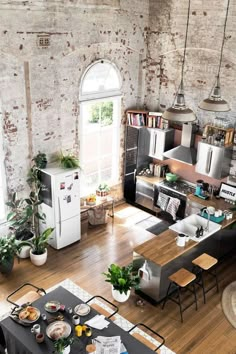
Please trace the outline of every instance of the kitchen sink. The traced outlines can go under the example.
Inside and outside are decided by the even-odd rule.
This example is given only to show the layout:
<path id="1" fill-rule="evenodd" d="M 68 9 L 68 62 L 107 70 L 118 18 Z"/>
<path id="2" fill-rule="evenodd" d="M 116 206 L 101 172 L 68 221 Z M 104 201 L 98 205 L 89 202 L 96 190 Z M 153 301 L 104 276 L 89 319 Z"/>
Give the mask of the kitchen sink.
<path id="1" fill-rule="evenodd" d="M 196 242 L 200 242 L 221 229 L 221 225 L 216 223 L 209 220 L 209 224 L 208 224 L 208 220 L 204 218 L 197 214 L 192 214 L 184 219 L 168 227 L 170 229 L 178 233 L 178 234 L 181 233 L 186 235 Z M 203 228 L 203 232 L 202 236 L 197 237 L 197 230 L 201 228 L 202 227 Z M 208 225 L 208 230 L 205 230 L 207 226 L 207 223 Z"/>

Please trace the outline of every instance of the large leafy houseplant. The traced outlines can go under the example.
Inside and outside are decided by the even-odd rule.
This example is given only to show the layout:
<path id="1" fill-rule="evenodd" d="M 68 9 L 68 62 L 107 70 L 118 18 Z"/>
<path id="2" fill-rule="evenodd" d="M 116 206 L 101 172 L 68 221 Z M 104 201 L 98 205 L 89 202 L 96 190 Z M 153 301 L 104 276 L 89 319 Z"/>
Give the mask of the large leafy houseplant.
<path id="1" fill-rule="evenodd" d="M 68 154 L 63 154 L 62 151 L 61 151 L 57 158 L 58 162 L 60 163 L 61 167 L 66 169 L 75 168 L 80 168 L 79 161 L 79 159 L 74 155 L 70 153 Z"/>
<path id="2" fill-rule="evenodd" d="M 14 258 L 17 253 L 19 249 L 19 245 L 16 242 L 15 236 L 14 235 L 10 235 L 8 236 L 4 236 L 0 237 L 0 271 L 3 273 L 9 273 L 12 269 L 14 262 Z"/>
<path id="3" fill-rule="evenodd" d="M 106 272 L 101 273 L 106 276 L 106 282 L 107 282 L 111 283 L 114 289 L 118 291 L 122 294 L 123 293 L 127 296 L 127 292 L 133 288 L 138 288 L 140 280 L 138 275 L 133 273 L 133 267 L 132 263 L 127 266 L 122 266 L 122 267 L 116 264 L 112 264 L 108 267 L 108 271 Z"/>

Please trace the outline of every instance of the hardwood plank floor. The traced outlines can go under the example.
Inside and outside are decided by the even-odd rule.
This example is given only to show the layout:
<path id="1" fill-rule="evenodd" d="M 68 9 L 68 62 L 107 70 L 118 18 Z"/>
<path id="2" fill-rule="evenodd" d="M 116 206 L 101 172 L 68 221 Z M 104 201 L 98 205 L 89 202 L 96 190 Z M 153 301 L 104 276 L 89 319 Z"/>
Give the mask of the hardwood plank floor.
<path id="1" fill-rule="evenodd" d="M 132 261 L 132 248 L 155 236 L 134 224 L 150 214 L 123 203 L 115 208 L 115 219 L 108 218 L 108 224 L 95 227 L 88 230 L 88 234 L 79 242 L 59 251 L 49 248 L 49 255 L 47 263 L 41 267 L 34 267 L 29 260 L 21 260 L 19 264 L 15 261 L 13 272 L 8 276 L 0 275 L 0 314 L 4 313 L 8 307 L 5 299 L 7 295 L 24 282 L 32 282 L 46 289 L 65 279 L 69 278 L 90 293 L 103 295 L 113 302 L 110 285 L 104 281 L 104 277 L 101 273 L 106 270 L 108 265 L 113 262 L 124 265 Z M 198 292 L 199 298 L 199 308 L 197 312 L 192 306 L 184 312 L 184 324 L 180 323 L 179 308 L 173 303 L 169 301 L 163 311 L 160 305 L 155 306 L 146 301 L 143 308 L 135 306 L 139 296 L 133 292 L 129 300 L 123 304 L 119 304 L 119 313 L 133 323 L 144 322 L 165 337 L 167 346 L 177 353 L 208 354 L 236 354 L 236 331 L 225 318 L 221 308 L 221 300 L 222 290 L 231 282 L 236 280 L 235 268 L 236 254 L 219 265 L 219 280 L 220 290 L 218 294 L 213 290 L 207 294 L 207 303 L 203 305 L 201 288 Z"/>

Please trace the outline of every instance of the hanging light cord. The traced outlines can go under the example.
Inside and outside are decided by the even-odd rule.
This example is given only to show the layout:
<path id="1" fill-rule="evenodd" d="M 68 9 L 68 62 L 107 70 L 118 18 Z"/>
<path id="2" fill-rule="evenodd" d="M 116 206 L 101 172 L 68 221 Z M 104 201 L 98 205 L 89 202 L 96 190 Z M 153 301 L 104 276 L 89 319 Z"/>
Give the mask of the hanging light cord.
<path id="1" fill-rule="evenodd" d="M 230 2 L 230 0 L 228 0 L 228 2 L 226 12 L 225 22 L 224 24 L 223 39 L 221 49 L 220 55 L 220 59 L 218 71 L 217 77 L 219 78 L 221 67 L 222 60 L 223 54 L 223 50 L 225 39 L 226 27 L 228 15 L 229 6 Z"/>
<path id="2" fill-rule="evenodd" d="M 185 38 L 184 51 L 182 65 L 181 80 L 181 81 L 183 80 L 184 66 L 185 62 L 186 48 L 187 44 L 188 32 L 189 23 L 190 11 L 190 1 L 192 0 L 189 0 L 188 5 L 188 13 L 187 18 L 186 31 Z"/>

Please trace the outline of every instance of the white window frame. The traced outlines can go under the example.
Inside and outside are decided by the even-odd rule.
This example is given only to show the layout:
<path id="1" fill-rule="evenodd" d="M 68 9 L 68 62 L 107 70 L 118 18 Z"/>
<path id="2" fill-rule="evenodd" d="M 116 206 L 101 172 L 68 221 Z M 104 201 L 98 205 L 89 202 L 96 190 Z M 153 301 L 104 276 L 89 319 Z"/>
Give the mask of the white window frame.
<path id="1" fill-rule="evenodd" d="M 81 80 L 80 91 L 80 163 L 82 168 L 81 175 L 81 197 L 85 197 L 87 194 L 96 192 L 94 189 L 90 190 L 86 188 L 83 193 L 83 185 L 86 178 L 83 174 L 83 168 L 84 160 L 87 160 L 86 153 L 83 149 L 84 149 L 84 144 L 83 144 L 85 136 L 85 126 L 83 123 L 83 118 L 85 109 L 87 104 L 109 101 L 112 101 L 114 110 L 113 114 L 116 121 L 113 120 L 113 133 L 114 135 L 112 151 L 113 151 L 112 167 L 112 177 L 110 181 L 106 181 L 102 180 L 99 182 L 104 182 L 109 183 L 110 187 L 117 184 L 119 181 L 120 152 L 120 135 L 121 113 L 121 82 L 122 84 L 120 73 L 114 64 L 107 60 L 98 60 L 89 66 L 84 73 Z M 112 90 L 97 91 L 92 93 L 83 93 L 83 84 L 87 74 L 90 69 L 95 65 L 102 62 L 105 62 L 110 64 L 116 72 L 119 84 L 119 88 Z M 106 130 L 106 127 L 101 128 Z M 102 171 L 99 169 L 98 173 Z"/>

